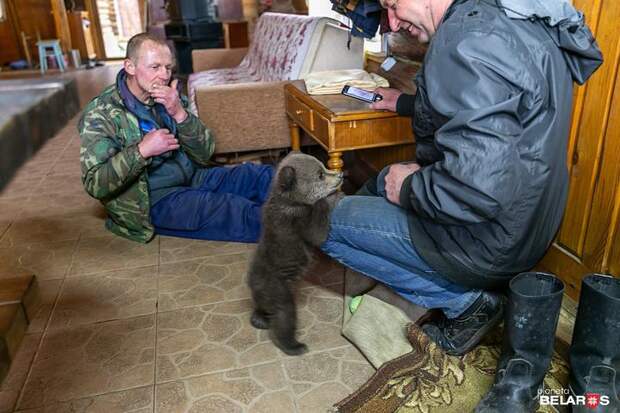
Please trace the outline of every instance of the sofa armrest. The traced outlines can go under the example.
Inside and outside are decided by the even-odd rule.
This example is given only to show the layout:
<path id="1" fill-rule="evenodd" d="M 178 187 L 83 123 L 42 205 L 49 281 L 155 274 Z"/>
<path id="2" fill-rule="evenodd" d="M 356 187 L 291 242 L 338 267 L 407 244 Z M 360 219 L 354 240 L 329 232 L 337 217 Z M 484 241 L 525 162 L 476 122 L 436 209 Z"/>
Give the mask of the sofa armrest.
<path id="1" fill-rule="evenodd" d="M 288 81 L 245 83 L 209 86 L 198 86 L 195 91 L 198 116 L 213 133 L 215 141 L 215 153 L 239 152 L 290 147 L 290 136 L 287 116 L 285 112 L 284 86 Z"/>
<path id="2" fill-rule="evenodd" d="M 212 69 L 231 68 L 239 65 L 247 53 L 248 48 L 234 48 L 230 49 L 198 49 L 192 50 L 193 73 L 194 73 Z"/>

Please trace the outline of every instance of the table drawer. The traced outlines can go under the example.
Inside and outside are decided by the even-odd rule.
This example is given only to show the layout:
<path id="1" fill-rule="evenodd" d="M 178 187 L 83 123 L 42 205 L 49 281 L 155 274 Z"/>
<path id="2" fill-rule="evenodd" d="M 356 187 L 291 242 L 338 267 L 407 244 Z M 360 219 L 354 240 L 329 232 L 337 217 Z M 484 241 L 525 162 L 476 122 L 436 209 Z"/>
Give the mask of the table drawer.
<path id="1" fill-rule="evenodd" d="M 299 101 L 292 96 L 288 94 L 286 96 L 286 108 L 287 112 L 293 121 L 297 122 L 303 127 L 311 131 L 313 130 L 312 115 L 312 110 L 307 106 L 303 103 Z"/>

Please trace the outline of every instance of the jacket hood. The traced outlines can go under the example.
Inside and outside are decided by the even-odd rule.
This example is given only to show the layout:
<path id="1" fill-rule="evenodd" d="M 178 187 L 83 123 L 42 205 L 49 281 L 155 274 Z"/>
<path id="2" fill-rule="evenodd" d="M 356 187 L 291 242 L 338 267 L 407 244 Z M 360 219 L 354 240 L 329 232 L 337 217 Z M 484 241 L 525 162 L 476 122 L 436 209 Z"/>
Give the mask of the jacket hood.
<path id="1" fill-rule="evenodd" d="M 509 18 L 518 19 L 541 20 L 550 36 L 563 54 L 575 82 L 582 84 L 596 71 L 603 61 L 602 53 L 588 26 L 586 25 L 583 13 L 575 9 L 568 0 L 497 0 L 503 10 Z"/>

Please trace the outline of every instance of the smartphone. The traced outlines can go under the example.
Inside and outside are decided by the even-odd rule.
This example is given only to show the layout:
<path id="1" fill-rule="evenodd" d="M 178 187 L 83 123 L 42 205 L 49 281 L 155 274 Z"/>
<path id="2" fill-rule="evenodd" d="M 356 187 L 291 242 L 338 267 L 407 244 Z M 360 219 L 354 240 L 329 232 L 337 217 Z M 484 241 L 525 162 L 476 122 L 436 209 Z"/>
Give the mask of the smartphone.
<path id="1" fill-rule="evenodd" d="M 341 92 L 342 94 L 365 102 L 372 103 L 377 101 L 381 101 L 383 98 L 381 95 L 376 93 L 367 91 L 350 85 L 345 85 Z"/>

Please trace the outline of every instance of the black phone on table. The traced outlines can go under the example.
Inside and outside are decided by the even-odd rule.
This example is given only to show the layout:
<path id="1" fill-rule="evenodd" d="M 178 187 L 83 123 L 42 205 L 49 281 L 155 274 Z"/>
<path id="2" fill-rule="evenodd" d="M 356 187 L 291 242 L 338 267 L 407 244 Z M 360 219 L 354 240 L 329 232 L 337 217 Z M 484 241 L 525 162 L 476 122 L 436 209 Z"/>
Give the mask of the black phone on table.
<path id="1" fill-rule="evenodd" d="M 341 92 L 344 95 L 363 101 L 368 103 L 372 103 L 377 101 L 381 101 L 383 98 L 380 94 L 372 92 L 367 91 L 350 85 L 345 85 Z"/>

